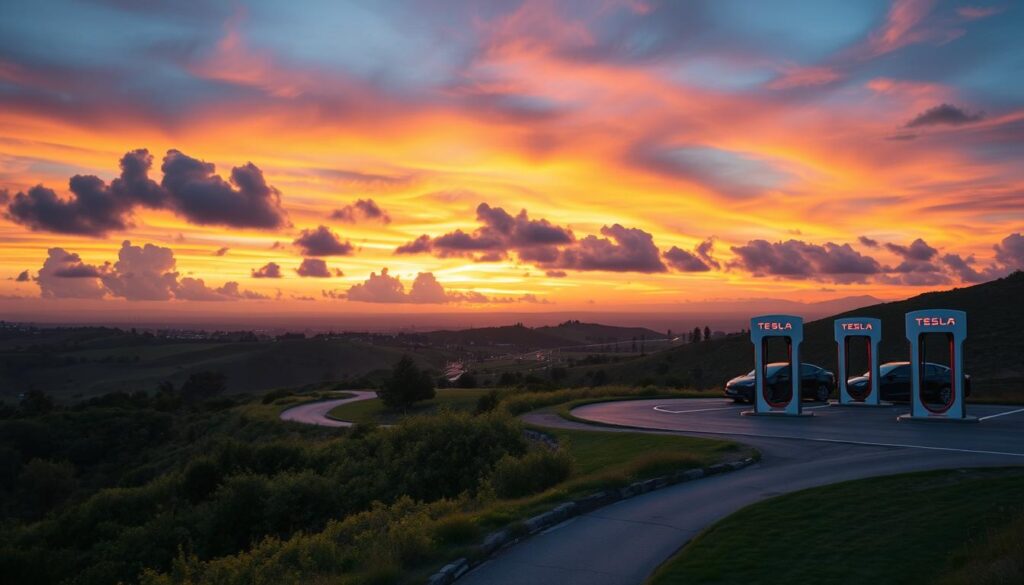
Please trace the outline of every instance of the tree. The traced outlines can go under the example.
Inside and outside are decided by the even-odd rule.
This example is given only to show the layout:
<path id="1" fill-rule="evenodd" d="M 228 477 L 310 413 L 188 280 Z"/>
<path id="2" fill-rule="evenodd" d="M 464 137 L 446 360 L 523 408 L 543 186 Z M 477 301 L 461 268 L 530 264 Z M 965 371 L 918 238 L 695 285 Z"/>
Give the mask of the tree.
<path id="1" fill-rule="evenodd" d="M 434 385 L 432 380 L 427 372 L 420 370 L 410 356 L 405 355 L 393 367 L 391 376 L 379 393 L 380 398 L 389 409 L 396 410 L 400 409 L 404 410 L 417 401 L 432 399 L 435 395 Z"/>
<path id="2" fill-rule="evenodd" d="M 690 336 L 690 343 L 698 343 L 701 339 L 701 331 L 699 327 L 695 327 Z"/>
<path id="3" fill-rule="evenodd" d="M 206 400 L 224 392 L 227 388 L 226 381 L 226 377 L 223 373 L 214 371 L 202 371 L 191 374 L 182 386 L 180 390 L 180 395 L 185 402 L 190 403 Z"/>
<path id="4" fill-rule="evenodd" d="M 703 334 L 704 341 L 710 341 L 711 337 L 711 332 L 710 327 L 706 325 L 704 329 Z"/>
<path id="5" fill-rule="evenodd" d="M 40 459 L 33 459 L 24 467 L 19 476 L 18 481 L 19 486 L 37 515 L 42 516 L 54 507 L 68 498 L 76 490 L 75 467 L 67 461 L 53 462 Z"/>
<path id="6" fill-rule="evenodd" d="M 22 413 L 28 416 L 32 416 L 44 414 L 53 410 L 54 406 L 52 399 L 45 393 L 37 389 L 30 389 L 24 395 L 20 403 L 20 409 Z"/>

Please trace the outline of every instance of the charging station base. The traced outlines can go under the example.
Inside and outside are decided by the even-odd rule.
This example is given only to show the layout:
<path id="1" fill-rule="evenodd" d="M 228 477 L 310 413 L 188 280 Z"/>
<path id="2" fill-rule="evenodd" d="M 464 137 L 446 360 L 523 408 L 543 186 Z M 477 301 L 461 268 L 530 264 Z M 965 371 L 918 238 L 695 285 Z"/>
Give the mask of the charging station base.
<path id="1" fill-rule="evenodd" d="M 979 421 L 978 417 L 970 415 L 968 415 L 963 418 L 955 418 L 943 416 L 914 416 L 908 413 L 898 416 L 897 419 L 900 422 L 908 421 L 911 422 L 924 422 L 947 423 L 978 423 Z"/>
<path id="2" fill-rule="evenodd" d="M 882 401 L 877 404 L 873 404 L 864 402 L 858 402 L 842 403 L 836 400 L 832 400 L 828 403 L 830 407 L 869 407 L 867 408 L 876 407 L 892 407 L 894 403 Z"/>

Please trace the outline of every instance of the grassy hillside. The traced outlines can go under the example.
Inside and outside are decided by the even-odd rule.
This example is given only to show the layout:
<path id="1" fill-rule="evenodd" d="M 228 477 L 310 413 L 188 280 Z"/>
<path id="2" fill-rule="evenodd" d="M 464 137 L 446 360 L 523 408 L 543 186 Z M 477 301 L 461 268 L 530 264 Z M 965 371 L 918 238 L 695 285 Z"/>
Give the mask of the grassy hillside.
<path id="1" fill-rule="evenodd" d="M 836 350 L 833 334 L 833 321 L 837 318 L 858 316 L 880 318 L 883 323 L 883 337 L 880 349 L 881 361 L 908 360 L 909 348 L 905 335 L 904 316 L 906 312 L 932 308 L 965 310 L 968 315 L 968 336 L 965 346 L 965 369 L 972 375 L 975 395 L 979 397 L 1008 392 L 1024 393 L 1024 272 L 1017 272 L 1005 278 L 969 287 L 923 294 L 906 300 L 874 305 L 805 324 L 805 340 L 802 346 L 804 360 L 837 371 Z M 720 386 L 729 378 L 748 371 L 753 367 L 753 346 L 745 333 L 707 342 L 684 345 L 619 364 L 571 369 L 570 377 L 581 380 L 588 371 L 604 370 L 610 382 L 633 383 L 648 382 L 660 384 L 705 387 Z"/>

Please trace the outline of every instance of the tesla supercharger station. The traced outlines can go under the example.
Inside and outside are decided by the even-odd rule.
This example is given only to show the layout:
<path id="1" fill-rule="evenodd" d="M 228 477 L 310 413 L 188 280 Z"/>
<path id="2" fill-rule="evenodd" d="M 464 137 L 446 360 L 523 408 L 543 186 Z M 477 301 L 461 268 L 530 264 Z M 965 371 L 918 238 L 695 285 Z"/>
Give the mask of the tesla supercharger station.
<path id="1" fill-rule="evenodd" d="M 774 415 L 807 416 L 814 414 L 801 412 L 800 345 L 803 339 L 803 323 L 801 317 L 786 315 L 765 315 L 751 318 L 751 339 L 755 347 L 755 393 L 754 410 L 741 412 L 745 415 Z M 785 402 L 778 402 L 770 399 L 766 382 L 767 352 L 767 340 L 774 337 L 784 338 L 787 344 L 790 367 L 790 380 L 792 387 L 789 400 Z"/>
<path id="2" fill-rule="evenodd" d="M 880 378 L 878 358 L 881 338 L 881 320 L 873 318 L 854 318 L 835 319 L 834 326 L 834 334 L 838 349 L 838 371 L 839 405 L 891 406 L 891 403 L 881 401 L 879 383 Z M 866 394 L 856 396 L 850 393 L 847 383 L 849 376 L 849 350 L 851 341 L 863 340 L 867 343 L 868 371 L 869 384 Z"/>
<path id="3" fill-rule="evenodd" d="M 924 310 L 906 313 L 906 333 L 911 349 L 911 386 L 910 397 L 911 413 L 899 416 L 899 420 L 956 421 L 977 422 L 977 418 L 966 414 L 964 391 L 963 358 L 963 344 L 967 333 L 966 312 L 951 310 Z M 924 401 L 922 396 L 924 372 L 927 357 L 925 335 L 933 333 L 945 334 L 949 344 L 951 379 L 950 384 L 951 394 L 948 402 L 936 408 L 931 406 Z"/>

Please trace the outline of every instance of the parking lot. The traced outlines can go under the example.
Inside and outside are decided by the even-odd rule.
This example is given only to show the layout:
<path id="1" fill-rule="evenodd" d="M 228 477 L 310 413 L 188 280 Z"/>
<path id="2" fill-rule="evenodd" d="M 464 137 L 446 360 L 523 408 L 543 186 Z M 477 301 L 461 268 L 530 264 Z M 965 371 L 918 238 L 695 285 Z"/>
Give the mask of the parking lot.
<path id="1" fill-rule="evenodd" d="M 727 399 L 653 399 L 591 404 L 575 408 L 572 415 L 590 421 L 637 428 L 680 431 L 703 434 L 774 438 L 891 447 L 907 447 L 920 449 L 1024 457 L 1024 406 L 968 405 L 968 413 L 978 417 L 978 423 L 897 421 L 897 416 L 909 412 L 909 405 L 901 404 L 886 407 L 840 406 L 806 402 L 803 410 L 814 415 L 807 417 L 766 416 L 741 416 L 741 412 L 752 409 L 752 405 L 738 405 Z"/>

